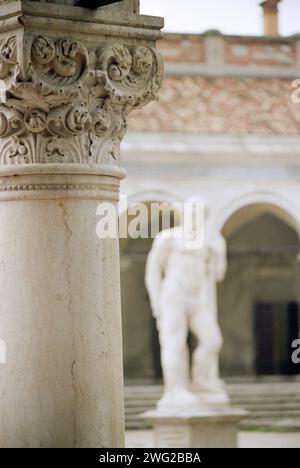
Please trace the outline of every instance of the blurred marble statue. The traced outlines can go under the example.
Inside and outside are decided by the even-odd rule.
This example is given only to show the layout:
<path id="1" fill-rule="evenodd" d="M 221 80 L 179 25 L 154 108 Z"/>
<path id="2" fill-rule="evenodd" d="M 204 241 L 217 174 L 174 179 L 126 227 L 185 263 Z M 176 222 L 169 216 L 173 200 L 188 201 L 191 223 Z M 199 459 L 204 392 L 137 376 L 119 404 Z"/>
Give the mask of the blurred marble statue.
<path id="1" fill-rule="evenodd" d="M 169 231 L 164 231 L 156 237 L 148 257 L 146 268 L 146 283 L 154 316 L 156 318 L 161 348 L 161 357 L 164 381 L 164 395 L 158 404 L 158 408 L 194 407 L 209 404 L 227 404 L 229 400 L 223 384 L 219 377 L 219 355 L 222 345 L 222 338 L 217 316 L 216 284 L 224 279 L 227 265 L 226 256 L 226 244 L 222 235 L 209 226 L 208 212 L 205 216 L 205 239 L 202 247 L 192 248 L 187 248 L 187 242 L 192 242 L 199 234 L 196 228 L 184 229 L 177 227 Z M 192 356 L 192 382 L 190 378 L 190 359 L 187 341 L 189 329 L 197 339 L 198 345 Z"/>

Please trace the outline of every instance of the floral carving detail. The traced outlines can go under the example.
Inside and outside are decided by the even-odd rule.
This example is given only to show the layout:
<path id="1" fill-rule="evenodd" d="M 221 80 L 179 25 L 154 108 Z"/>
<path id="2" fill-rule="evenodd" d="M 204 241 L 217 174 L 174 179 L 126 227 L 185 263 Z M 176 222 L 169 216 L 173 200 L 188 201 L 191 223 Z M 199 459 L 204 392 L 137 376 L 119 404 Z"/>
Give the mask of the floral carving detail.
<path id="1" fill-rule="evenodd" d="M 23 115 L 19 112 L 13 109 L 7 109 L 2 107 L 0 110 L 0 138 L 9 137 L 13 135 L 20 135 L 23 131 Z"/>
<path id="2" fill-rule="evenodd" d="M 105 132 L 109 130 L 111 123 L 109 115 L 103 108 L 96 108 L 92 113 L 92 120 L 91 129 L 95 135 L 101 137 Z"/>
<path id="3" fill-rule="evenodd" d="M 153 62 L 153 54 L 152 54 L 150 49 L 145 47 L 139 46 L 141 47 L 136 47 L 133 52 L 132 59 L 132 69 L 135 73 L 139 74 L 146 73 L 151 69 Z"/>
<path id="4" fill-rule="evenodd" d="M 31 162 L 30 159 L 30 152 L 29 147 L 27 143 L 24 139 L 14 136 L 15 137 L 4 140 L 3 145 L 1 148 L 1 165 L 22 164 Z"/>
<path id="5" fill-rule="evenodd" d="M 134 107 L 140 107 L 144 105 L 155 98 L 161 84 L 163 73 L 162 61 L 158 52 L 151 48 L 143 46 L 135 46 L 131 47 L 119 46 L 106 46 L 99 50 L 96 62 L 96 76 L 99 83 L 104 82 L 106 92 L 109 97 L 111 107 L 122 108 L 126 114 Z"/>
<path id="6" fill-rule="evenodd" d="M 43 111 L 36 109 L 35 110 L 31 110 L 26 112 L 24 118 L 25 125 L 27 129 L 31 132 L 36 133 L 42 132 L 46 127 L 46 115 Z"/>
<path id="7" fill-rule="evenodd" d="M 119 158 L 120 149 L 116 142 L 111 140 L 106 143 L 103 153 L 103 158 L 102 163 L 109 165 L 111 164 L 115 165 Z"/>
<path id="8" fill-rule="evenodd" d="M 39 65 L 44 65 L 48 64 L 54 60 L 55 54 L 55 46 L 53 41 L 46 38 L 46 37 L 39 36 L 33 41 L 32 48 L 32 56 L 36 61 Z"/>
<path id="9" fill-rule="evenodd" d="M 0 41 L 0 79 L 3 91 L 0 96 L 0 151 L 2 164 L 65 162 L 97 164 L 119 164 L 120 156 L 120 143 L 126 132 L 127 126 L 127 116 L 132 109 L 142 106 L 155 98 L 161 83 L 163 71 L 161 58 L 154 48 L 143 46 L 116 44 L 106 44 L 95 50 L 88 50 L 80 43 L 68 39 L 26 35 L 24 39 L 13 37 Z M 29 43 L 29 58 L 24 52 L 19 64 L 16 50 L 23 51 Z M 20 47 L 16 44 L 18 40 L 27 42 Z"/>
<path id="10" fill-rule="evenodd" d="M 17 63 L 16 41 L 16 37 L 15 36 L 5 39 L 0 42 L 0 79 L 6 79 L 12 72 Z"/>
<path id="11" fill-rule="evenodd" d="M 108 46 L 101 49 L 98 58 L 98 65 L 100 69 L 106 70 L 109 78 L 114 81 L 122 81 L 127 76 L 130 71 L 132 64 L 132 57 L 130 53 L 126 47 L 122 45 L 115 45 L 113 46 Z"/>
<path id="12" fill-rule="evenodd" d="M 33 42 L 31 52 L 33 67 L 42 80 L 50 84 L 69 85 L 74 83 L 82 77 L 87 69 L 88 63 L 88 55 L 86 49 L 77 42 L 73 42 L 67 39 L 60 39 L 54 42 L 53 40 L 39 35 Z"/>
<path id="13" fill-rule="evenodd" d="M 51 111 L 48 116 L 47 123 L 47 127 L 50 133 L 54 135 L 58 135 L 64 137 L 70 137 L 82 134 L 89 129 L 91 121 L 88 110 L 82 105 L 80 106 L 70 106 L 60 107 Z"/>

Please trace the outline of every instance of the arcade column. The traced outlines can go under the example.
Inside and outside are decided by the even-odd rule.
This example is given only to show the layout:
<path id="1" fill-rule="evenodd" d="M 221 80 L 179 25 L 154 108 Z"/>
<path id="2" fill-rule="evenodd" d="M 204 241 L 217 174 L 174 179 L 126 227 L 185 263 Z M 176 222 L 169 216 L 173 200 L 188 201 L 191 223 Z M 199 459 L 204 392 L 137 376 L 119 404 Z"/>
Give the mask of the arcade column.
<path id="1" fill-rule="evenodd" d="M 127 0 L 95 11 L 56 2 L 18 1 L 0 1 L 0 338 L 6 344 L 6 365 L 0 365 L 0 447 L 122 447 L 124 440 L 123 382 L 118 239 L 100 239 L 96 232 L 98 205 L 104 202 L 118 203 L 119 183 L 125 175 L 120 162 L 120 143 L 126 131 L 126 120 L 129 112 L 146 104 L 156 97 L 163 75 L 161 59 L 154 46 L 164 22 L 159 18 L 140 16 L 136 0 Z"/>

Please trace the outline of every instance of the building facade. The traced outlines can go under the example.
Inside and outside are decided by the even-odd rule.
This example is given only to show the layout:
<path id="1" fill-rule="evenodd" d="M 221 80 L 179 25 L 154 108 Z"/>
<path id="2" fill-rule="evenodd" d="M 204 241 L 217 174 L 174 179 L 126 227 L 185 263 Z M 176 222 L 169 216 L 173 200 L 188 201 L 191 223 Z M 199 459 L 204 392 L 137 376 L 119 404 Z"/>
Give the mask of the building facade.
<path id="1" fill-rule="evenodd" d="M 221 355 L 221 376 L 296 375 L 300 369 L 291 362 L 291 343 L 299 334 L 300 266 L 300 104 L 300 36 L 287 37 L 271 36 L 252 37 L 224 36 L 216 30 L 201 35 L 167 34 L 159 45 L 165 61 L 166 75 L 159 103 L 151 104 L 144 110 L 133 113 L 130 118 L 131 131 L 124 143 L 124 163 L 129 175 L 121 188 L 131 202 L 164 202 L 168 204 L 196 195 L 204 198 L 209 206 L 211 220 L 226 237 L 228 253 L 228 268 L 226 278 L 218 289 L 219 319 L 224 339 L 224 346 Z M 147 239 L 121 241 L 121 259 L 125 379 L 154 380 L 161 378 L 158 337 L 144 283 L 145 260 L 152 241 Z"/>

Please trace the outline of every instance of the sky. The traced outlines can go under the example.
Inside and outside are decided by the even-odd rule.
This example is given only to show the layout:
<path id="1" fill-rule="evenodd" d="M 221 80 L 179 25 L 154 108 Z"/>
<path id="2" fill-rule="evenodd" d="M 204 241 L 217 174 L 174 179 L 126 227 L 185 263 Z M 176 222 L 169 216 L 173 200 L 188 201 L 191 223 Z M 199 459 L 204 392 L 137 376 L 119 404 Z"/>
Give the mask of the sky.
<path id="1" fill-rule="evenodd" d="M 200 33 L 210 29 L 217 29 L 226 34 L 260 35 L 263 29 L 262 16 L 262 10 L 260 6 L 261 0 L 140 0 L 141 6 L 141 13 L 158 16 L 163 16 L 165 19 L 165 31 L 170 32 L 185 32 Z M 282 0 L 280 7 L 280 33 L 283 35 L 288 35 L 300 33 L 300 0 Z"/>

